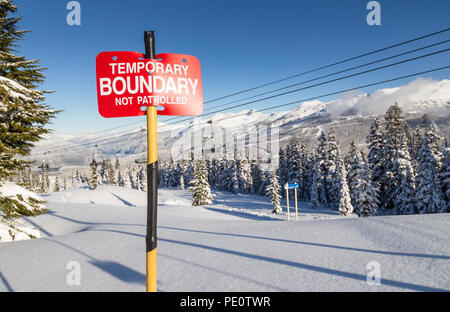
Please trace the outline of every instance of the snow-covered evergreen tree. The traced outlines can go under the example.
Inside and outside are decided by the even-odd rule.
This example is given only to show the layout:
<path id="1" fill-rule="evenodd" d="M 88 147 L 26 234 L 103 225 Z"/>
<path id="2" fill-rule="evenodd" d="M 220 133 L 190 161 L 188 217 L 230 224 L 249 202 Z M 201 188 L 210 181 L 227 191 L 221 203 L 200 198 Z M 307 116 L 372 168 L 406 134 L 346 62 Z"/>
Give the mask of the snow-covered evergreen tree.
<path id="1" fill-rule="evenodd" d="M 352 205 L 349 191 L 347 181 L 347 173 L 344 161 L 342 156 L 338 147 L 336 149 L 336 158 L 335 181 L 337 190 L 338 198 L 338 210 L 341 215 L 349 216 L 353 214 L 353 205 Z"/>
<path id="2" fill-rule="evenodd" d="M 55 178 L 54 192 L 59 192 L 60 190 L 60 183 L 58 175 L 56 175 Z"/>
<path id="3" fill-rule="evenodd" d="M 336 175 L 337 159 L 338 147 L 333 128 L 329 128 L 327 142 L 327 154 L 325 167 L 327 172 L 325 182 L 326 180 L 326 189 L 328 192 L 328 198 L 330 203 L 336 204 L 338 201 L 340 196 L 339 193 L 339 186 L 336 182 Z"/>
<path id="4" fill-rule="evenodd" d="M 67 179 L 65 175 L 64 174 L 63 185 L 63 190 L 66 191 L 67 189 Z"/>
<path id="5" fill-rule="evenodd" d="M 409 129 L 404 119 L 401 109 L 396 102 L 395 104 L 389 107 L 385 117 L 386 122 L 384 135 L 385 139 L 383 160 L 384 174 L 382 178 L 382 196 L 381 201 L 387 211 L 392 211 L 396 206 L 396 197 L 399 193 L 399 184 L 402 177 L 403 168 L 409 167 L 409 164 L 404 163 L 406 162 L 410 162 L 409 149 L 410 151 Z M 401 161 L 399 159 L 405 159 L 405 162 Z"/>
<path id="6" fill-rule="evenodd" d="M 119 170 L 117 172 L 117 185 L 121 187 L 124 187 L 125 183 L 124 182 L 124 177 L 122 175 L 122 169 L 121 171 L 119 167 Z"/>
<path id="7" fill-rule="evenodd" d="M 289 141 L 286 147 L 285 153 L 284 158 L 285 156 L 285 161 L 286 183 L 293 183 L 294 181 L 299 182 L 300 180 L 300 146 L 296 137 L 294 135 Z"/>
<path id="8" fill-rule="evenodd" d="M 354 213 L 358 214 L 360 217 L 364 217 L 376 215 L 379 207 L 379 196 L 378 183 L 373 181 L 371 171 L 368 163 L 365 161 L 361 151 L 357 148 L 356 144 L 352 142 L 349 155 L 348 183 L 352 205 L 354 209 Z"/>
<path id="9" fill-rule="evenodd" d="M 194 162 L 194 179 L 190 182 L 191 186 L 189 188 L 192 192 L 193 203 L 191 204 L 194 206 L 205 205 L 212 204 L 213 200 L 210 188 L 208 181 L 208 173 L 206 167 L 205 161 L 203 159 L 199 159 Z"/>
<path id="10" fill-rule="evenodd" d="M 414 214 L 416 211 L 414 198 L 415 196 L 415 174 L 410 155 L 406 137 L 404 137 L 399 149 L 396 153 L 397 157 L 394 161 L 394 165 L 393 172 L 394 176 L 397 180 L 397 188 L 393 190 L 395 209 L 398 214 Z"/>
<path id="11" fill-rule="evenodd" d="M 442 164 L 440 173 L 440 177 L 441 189 L 443 193 L 444 199 L 446 201 L 447 205 L 447 212 L 450 212 L 450 145 L 449 147 L 446 141 L 446 143 L 442 149 Z"/>
<path id="12" fill-rule="evenodd" d="M 360 182 L 356 185 L 356 200 L 355 207 L 358 214 L 361 217 L 376 216 L 380 204 L 379 199 L 379 191 L 376 183 L 373 183 L 371 178 L 369 166 L 364 162 L 361 173 L 361 177 L 357 180 Z"/>
<path id="13" fill-rule="evenodd" d="M 245 194 L 254 193 L 253 185 L 253 181 L 251 171 L 251 166 L 246 157 L 242 157 L 239 162 L 240 163 L 239 168 L 238 176 L 240 193 Z"/>
<path id="14" fill-rule="evenodd" d="M 324 133 L 322 131 L 318 139 L 319 143 L 315 154 L 313 180 L 311 184 L 311 188 L 310 192 L 311 196 L 311 201 L 314 207 L 318 207 L 321 203 L 326 206 L 330 203 L 328 190 L 327 188 L 327 184 L 328 168 L 326 167 L 327 161 L 327 140 Z"/>
<path id="15" fill-rule="evenodd" d="M 277 172 L 280 184 L 283 185 L 288 182 L 288 177 L 287 158 L 285 152 L 281 146 L 280 145 L 279 152 L 279 157 L 278 161 L 279 161 Z"/>
<path id="16" fill-rule="evenodd" d="M 349 191 L 351 199 L 351 202 L 355 210 L 354 212 L 358 214 L 357 204 L 356 206 L 356 201 L 359 196 L 357 189 L 357 185 L 360 184 L 360 180 L 362 175 L 363 165 L 363 161 L 361 152 L 356 145 L 354 141 L 352 141 L 350 147 L 348 158 L 348 165 L 347 174 Z"/>
<path id="17" fill-rule="evenodd" d="M 368 146 L 367 163 L 372 177 L 372 181 L 375 187 L 379 189 L 380 201 L 384 200 L 387 196 L 384 185 L 385 169 L 384 165 L 385 165 L 384 155 L 385 139 L 379 120 L 376 118 L 371 126 L 369 135 L 367 137 L 366 142 Z"/>
<path id="18" fill-rule="evenodd" d="M 417 210 L 419 214 L 430 213 L 439 213 L 446 212 L 447 208 L 444 199 L 440 185 L 438 160 L 435 154 L 433 153 L 430 138 L 432 135 L 431 130 L 423 136 L 423 142 L 417 157 L 418 167 L 416 181 L 416 195 L 415 197 Z"/>
<path id="19" fill-rule="evenodd" d="M 89 185 L 91 189 L 92 190 L 98 189 L 97 188 L 99 184 L 99 177 L 97 171 L 98 164 L 95 160 L 94 155 L 90 164 L 89 163 L 90 169 Z"/>
<path id="20" fill-rule="evenodd" d="M 122 175 L 123 179 L 123 187 L 130 188 L 132 188 L 132 186 L 130 178 L 130 172 L 129 168 L 127 168 L 123 171 Z"/>
<path id="21" fill-rule="evenodd" d="M 76 172 L 72 171 L 71 178 L 71 188 L 76 188 L 77 186 L 76 180 L 75 177 L 75 173 Z"/>
<path id="22" fill-rule="evenodd" d="M 180 190 L 184 190 L 185 186 L 184 180 L 184 176 L 181 174 L 179 178 L 179 188 Z"/>
<path id="23" fill-rule="evenodd" d="M 44 80 L 43 69 L 39 64 L 39 60 L 29 60 L 25 57 L 16 55 L 17 41 L 22 39 L 27 31 L 18 29 L 18 23 L 21 18 L 17 16 L 17 7 L 9 0 L 2 0 L 0 4 L 0 27 L 1 31 L 0 42 L 0 182 L 13 174 L 15 170 L 23 168 L 30 163 L 23 157 L 29 155 L 35 142 L 39 141 L 49 130 L 46 126 L 49 122 L 58 112 L 43 103 L 46 92 L 36 89 Z"/>
<path id="24" fill-rule="evenodd" d="M 281 195 L 280 194 L 281 187 L 279 181 L 277 173 L 274 169 L 270 174 L 270 184 L 267 186 L 266 191 L 266 195 L 269 196 L 274 207 L 272 213 L 277 214 L 281 214 L 282 210 L 280 202 Z"/>
<path id="25" fill-rule="evenodd" d="M 143 166 L 139 166 L 139 168 L 137 171 L 136 175 L 137 189 L 143 191 L 147 191 L 147 181 L 146 170 Z"/>
<path id="26" fill-rule="evenodd" d="M 106 179 L 105 181 L 107 185 L 117 185 L 115 168 L 110 158 L 106 158 L 104 161 L 105 171 L 106 169 L 106 173 L 105 177 Z"/>
<path id="27" fill-rule="evenodd" d="M 238 170 L 236 162 L 234 159 L 227 161 L 227 183 L 227 191 L 231 192 L 236 194 L 239 193 L 239 181 Z"/>

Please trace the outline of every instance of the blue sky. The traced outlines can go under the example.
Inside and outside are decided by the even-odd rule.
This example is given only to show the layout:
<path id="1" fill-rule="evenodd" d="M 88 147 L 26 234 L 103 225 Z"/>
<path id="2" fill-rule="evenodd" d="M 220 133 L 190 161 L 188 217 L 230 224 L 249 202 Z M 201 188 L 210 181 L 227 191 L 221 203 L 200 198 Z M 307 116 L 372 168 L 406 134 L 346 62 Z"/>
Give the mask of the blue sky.
<path id="1" fill-rule="evenodd" d="M 95 75 L 95 56 L 102 51 L 144 51 L 143 30 L 155 30 L 157 53 L 179 53 L 195 55 L 201 61 L 204 99 L 207 100 L 278 79 L 449 27 L 450 0 L 419 1 L 409 0 L 381 1 L 381 26 L 369 26 L 366 22 L 367 0 L 263 1 L 244 0 L 238 1 L 152 1 L 136 0 L 118 1 L 114 0 L 78 1 L 81 6 L 81 26 L 69 26 L 66 22 L 68 0 L 15 0 L 15 4 L 19 7 L 18 15 L 24 16 L 19 27 L 31 30 L 19 44 L 19 52 L 31 59 L 40 59 L 43 66 L 47 67 L 45 84 L 41 88 L 57 91 L 48 96 L 47 103 L 56 108 L 64 110 L 53 123 L 51 127 L 57 133 L 85 133 L 98 131 L 141 120 L 143 125 L 146 117 L 102 118 L 98 112 L 97 105 Z M 266 108 L 284 103 L 441 66 L 448 65 L 449 52 L 324 86 L 311 89 L 233 110 Z M 292 83 L 360 64 L 450 38 L 450 32 L 310 75 L 297 78 L 285 83 Z M 400 60 L 447 48 L 447 44 L 397 59 Z M 435 79 L 449 78 L 450 70 L 425 75 Z M 369 93 L 375 89 L 406 84 L 411 79 L 364 90 Z M 225 104 L 240 97 L 204 105 L 208 107 Z M 163 121 L 168 117 L 158 117 Z M 378 65 L 390 63 L 396 59 Z"/>

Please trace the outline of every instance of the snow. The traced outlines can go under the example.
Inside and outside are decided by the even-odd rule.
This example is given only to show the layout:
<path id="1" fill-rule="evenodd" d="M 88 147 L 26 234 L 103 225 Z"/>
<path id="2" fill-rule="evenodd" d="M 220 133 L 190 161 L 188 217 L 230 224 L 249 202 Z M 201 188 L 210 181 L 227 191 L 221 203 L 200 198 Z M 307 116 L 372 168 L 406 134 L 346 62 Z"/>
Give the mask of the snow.
<path id="1" fill-rule="evenodd" d="M 40 236 L 40 231 L 23 219 L 25 218 L 13 219 L 9 220 L 3 217 L 0 209 L 0 242 L 6 242 L 30 239 L 30 235 L 36 237 Z M 5 180 L 0 187 L 0 194 L 2 197 L 6 197 L 17 200 L 29 210 L 33 211 L 35 208 L 29 205 L 29 197 L 39 201 L 43 199 L 36 194 L 14 183 Z M 41 209 L 45 209 L 45 206 L 38 204 L 36 205 Z M 23 200 L 19 200 L 20 195 Z"/>
<path id="2" fill-rule="evenodd" d="M 271 215 L 272 205 L 266 197 L 215 192 L 214 205 L 192 207 L 189 190 L 160 189 L 158 213 L 158 291 L 450 291 L 450 248 L 448 243 L 450 215 L 439 214 L 358 218 L 338 216 L 337 211 L 311 208 L 300 201 L 300 221 L 286 221 L 285 200 L 282 200 L 283 216 Z M 0 244 L 0 291 L 145 291 L 145 251 L 146 193 L 117 187 L 101 187 L 95 191 L 78 189 L 41 196 L 48 201 L 48 213 L 26 219 L 41 229 L 42 238 Z M 368 263 L 374 261 L 380 263 L 381 285 L 370 286 L 366 281 Z M 71 286 L 66 282 L 74 261 L 80 265 L 80 285 Z"/>

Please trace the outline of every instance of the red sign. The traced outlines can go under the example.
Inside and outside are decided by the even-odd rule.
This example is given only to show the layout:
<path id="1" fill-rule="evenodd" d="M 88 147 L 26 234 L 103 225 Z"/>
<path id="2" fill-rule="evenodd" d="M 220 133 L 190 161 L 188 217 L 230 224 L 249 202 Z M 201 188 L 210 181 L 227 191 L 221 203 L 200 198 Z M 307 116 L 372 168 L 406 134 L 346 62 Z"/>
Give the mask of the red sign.
<path id="1" fill-rule="evenodd" d="M 120 117 L 146 115 L 146 112 L 142 110 L 141 106 L 158 106 L 158 115 L 195 116 L 201 115 L 203 109 L 203 99 L 200 63 L 196 57 L 182 54 L 165 53 L 156 55 L 155 59 L 145 59 L 143 54 L 136 52 L 122 52 L 101 52 L 96 59 L 96 69 L 97 91 L 99 112 L 104 117 Z"/>

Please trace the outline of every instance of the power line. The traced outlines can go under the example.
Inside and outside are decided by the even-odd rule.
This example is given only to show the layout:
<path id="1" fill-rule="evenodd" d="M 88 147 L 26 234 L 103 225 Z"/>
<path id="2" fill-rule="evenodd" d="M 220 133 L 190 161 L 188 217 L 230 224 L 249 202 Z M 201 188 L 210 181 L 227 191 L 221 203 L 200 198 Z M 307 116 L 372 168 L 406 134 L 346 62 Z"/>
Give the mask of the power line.
<path id="1" fill-rule="evenodd" d="M 234 96 L 240 94 L 258 89 L 267 86 L 274 84 L 291 79 L 310 73 L 348 62 L 354 60 L 370 55 L 400 46 L 416 41 L 423 39 L 443 33 L 450 30 L 450 27 L 442 30 L 418 37 L 405 41 L 392 45 L 379 49 L 375 50 L 353 57 L 349 58 L 330 64 L 323 66 L 310 70 L 293 75 L 264 84 L 250 88 L 240 91 L 224 96 L 213 99 L 204 103 L 209 103 Z"/>
<path id="2" fill-rule="evenodd" d="M 387 68 L 419 59 L 435 55 L 449 51 L 450 49 L 446 49 L 434 52 L 397 62 L 385 65 L 371 69 L 356 73 L 345 76 L 339 77 L 334 79 L 319 83 L 296 89 L 280 93 L 259 99 L 250 101 L 226 108 L 222 108 L 202 115 L 203 116 L 218 113 L 227 110 L 252 104 L 281 96 L 282 96 L 300 91 L 314 87 L 315 87 L 345 79 L 357 76 L 371 72 Z M 167 123 L 166 125 L 176 124 L 187 120 L 181 120 L 183 121 L 178 121 L 171 123 Z"/>
<path id="3" fill-rule="evenodd" d="M 208 108 L 206 111 L 210 110 L 214 108 L 226 106 L 229 104 L 233 104 L 239 102 L 249 99 L 272 93 L 278 91 L 290 88 L 295 86 L 314 81 L 318 80 L 338 74 L 350 71 L 359 68 L 378 63 L 384 61 L 415 52 L 446 43 L 450 42 L 450 40 L 445 40 L 436 43 L 401 53 L 391 56 L 380 59 L 367 63 L 342 70 L 329 74 L 324 75 L 314 78 L 286 86 L 275 89 L 261 93 L 247 97 L 224 104 L 219 105 Z"/>
<path id="4" fill-rule="evenodd" d="M 356 66 L 343 70 L 336 72 L 311 79 L 276 89 L 269 91 L 256 95 L 235 101 L 228 103 L 231 104 L 244 100 L 260 96 L 282 90 L 306 83 L 314 81 L 352 70 L 384 61 L 390 59 L 408 54 L 431 47 L 446 43 L 450 41 L 450 40 L 445 40 L 440 42 L 423 47 L 415 49 L 371 62 L 361 65 Z M 320 85 L 352 77 L 358 75 L 392 66 L 422 58 L 445 52 L 450 49 L 443 49 L 445 50 L 438 51 L 424 55 L 402 61 L 390 64 L 376 68 L 351 75 L 342 77 L 337 79 L 324 82 L 320 84 L 314 85 L 299 89 L 290 91 L 291 92 L 295 92 Z M 243 106 L 254 103 L 255 101 L 242 104 L 231 107 L 225 108 L 222 107 L 227 105 L 227 104 L 219 105 L 221 108 L 219 111 L 214 111 L 207 114 L 207 115 L 238 107 Z M 141 121 L 131 123 L 117 127 L 111 128 L 96 133 L 107 132 L 105 131 L 113 130 L 127 126 L 145 122 L 141 120 Z M 177 122 L 164 124 L 160 128 L 170 125 L 178 123 L 191 119 L 191 117 Z M 59 147 L 59 149 L 63 149 L 71 146 L 74 144 L 67 144 L 67 145 Z M 79 142 L 84 145 L 91 143 L 88 141 L 86 142 Z M 256 101 L 262 101 L 269 98 L 265 98 Z M 108 135 L 102 137 L 108 137 Z M 273 95 L 276 96 L 281 96 L 279 95 Z M 94 139 L 97 140 L 98 138 Z"/>
<path id="5" fill-rule="evenodd" d="M 259 110 L 260 112 L 277 108 L 285 107 L 303 102 L 330 96 L 339 94 L 355 90 L 364 88 L 378 85 L 386 83 L 400 80 L 416 76 L 433 72 L 450 68 L 450 65 L 446 66 L 440 67 L 424 71 L 402 76 L 385 80 L 359 86 L 338 91 L 307 98 L 286 103 L 266 108 Z M 247 114 L 245 113 L 241 114 L 237 114 L 232 116 L 225 117 L 214 121 L 216 122 L 234 118 L 245 115 Z M 99 142 L 105 143 L 106 141 L 115 140 L 121 137 L 127 136 L 140 132 L 134 132 L 117 137 L 106 140 L 99 140 Z M 89 148 L 85 146 L 81 146 L 77 148 L 72 148 L 72 150 L 82 148 Z M 196 126 L 202 125 L 208 122 L 204 122 L 199 124 L 196 124 Z M 109 143 L 115 143 L 120 142 L 124 139 Z M 29 156 L 34 156 L 39 154 L 31 155 Z M 91 144 L 96 143 L 95 141 Z"/>
<path id="6" fill-rule="evenodd" d="M 428 48 L 446 43 L 448 43 L 450 40 L 445 40 L 427 46 L 415 49 L 405 52 L 388 57 L 387 57 L 374 61 L 361 65 L 356 66 L 346 69 L 329 74 L 321 76 L 293 84 L 283 87 L 268 91 L 255 95 L 243 98 L 236 100 L 223 104 L 211 107 L 205 110 L 206 111 L 219 107 L 227 107 L 232 104 L 236 103 L 253 98 L 261 96 L 272 93 L 278 91 L 290 88 L 295 86 L 329 77 L 338 74 L 353 70 L 359 68 L 377 63 L 384 61 L 415 52 Z M 178 116 L 178 117 L 167 120 L 169 121 L 185 117 L 183 116 Z M 184 119 L 178 122 L 185 121 L 191 119 L 191 117 Z"/>
<path id="7" fill-rule="evenodd" d="M 284 81 L 307 74 L 357 59 L 373 54 L 407 44 L 416 41 L 443 33 L 450 30 L 450 27 L 442 30 L 428 34 L 405 41 L 379 49 L 375 50 L 353 57 L 346 59 L 297 74 L 261 85 L 240 91 L 224 96 L 204 102 L 205 104 L 213 102 L 257 89 L 280 82 Z M 230 103 L 221 105 L 221 107 L 251 98 L 274 92 L 308 82 L 320 79 L 351 70 L 372 64 L 403 55 L 441 44 L 448 42 L 450 40 L 446 40 L 427 46 L 402 53 L 362 65 L 356 66 L 349 69 L 326 75 L 313 79 L 298 83 L 292 85 L 262 93 L 254 96 L 234 101 Z M 131 123 L 107 129 L 95 133 L 93 134 L 101 133 L 135 124 L 142 123 L 145 121 L 137 121 Z M 172 123 L 168 123 L 166 122 L 183 117 L 185 116 L 177 116 L 166 121 L 160 128 L 189 120 L 190 118 L 185 119 Z M 231 109 L 237 107 L 254 103 L 278 96 L 285 95 L 283 94 L 275 95 L 274 96 L 257 100 L 228 108 L 227 109 Z M 397 63 L 391 64 L 391 66 L 412 60 L 432 55 L 428 55 L 415 58 Z M 386 67 L 381 67 L 369 71 L 358 73 L 360 74 L 384 68 Z M 306 88 L 303 88 L 299 90 L 292 90 L 284 94 L 300 91 Z M 338 78 L 343 79 L 351 77 L 358 74 L 356 74 L 345 77 Z M 65 148 L 70 148 L 71 144 L 67 144 Z M 320 85 L 321 84 L 309 86 L 308 88 Z M 209 114 L 216 113 L 219 111 L 208 113 Z M 222 109 L 218 112 L 226 110 L 226 109 Z M 329 81 L 322 84 L 333 82 Z M 437 52 L 437 53 L 446 52 L 445 51 Z"/>

